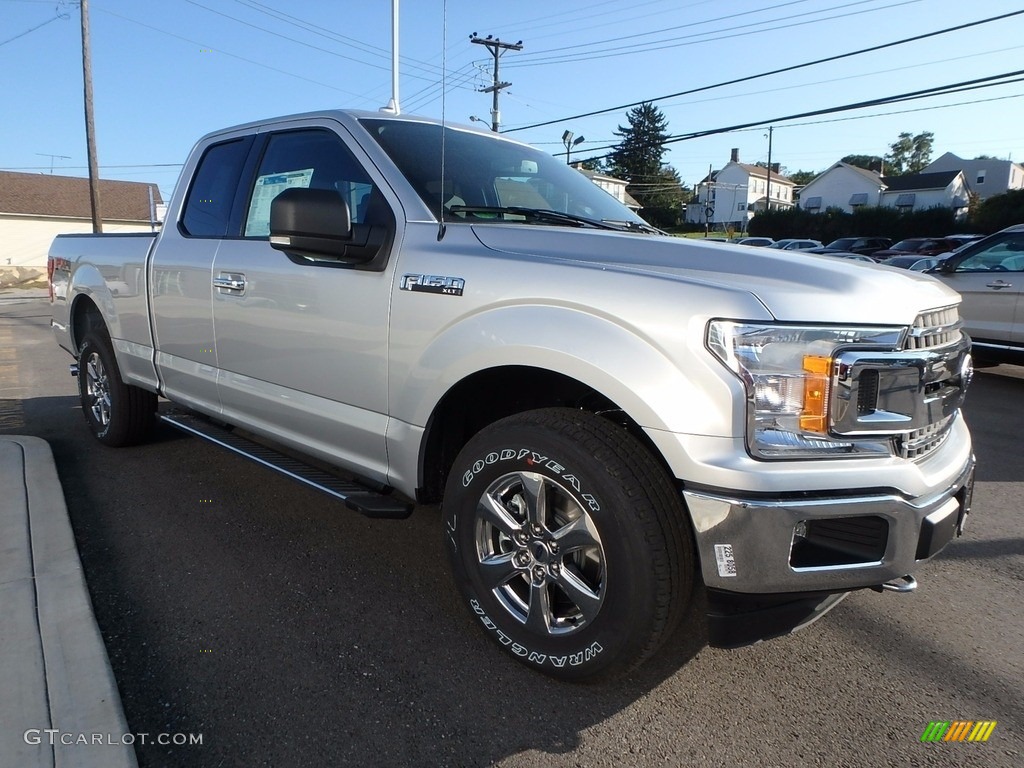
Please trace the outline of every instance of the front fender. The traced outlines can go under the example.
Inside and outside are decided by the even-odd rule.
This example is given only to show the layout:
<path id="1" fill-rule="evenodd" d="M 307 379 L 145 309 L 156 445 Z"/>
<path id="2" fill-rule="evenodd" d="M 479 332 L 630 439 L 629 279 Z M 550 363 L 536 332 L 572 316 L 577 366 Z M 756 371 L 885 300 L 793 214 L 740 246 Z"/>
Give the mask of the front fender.
<path id="1" fill-rule="evenodd" d="M 599 316 L 574 308 L 530 305 L 496 307 L 459 319 L 432 339 L 404 371 L 397 366 L 392 371 L 392 381 L 403 383 L 392 392 L 392 415 L 413 425 L 424 426 L 436 405 L 456 383 L 483 370 L 506 366 L 523 366 L 547 369 L 581 382 L 620 406 L 640 427 L 676 432 L 725 435 L 741 430 L 743 394 L 738 381 L 714 361 L 703 348 L 703 319 L 693 318 L 668 331 L 668 343 L 658 344 L 639 329 L 625 327 L 613 318 Z"/>

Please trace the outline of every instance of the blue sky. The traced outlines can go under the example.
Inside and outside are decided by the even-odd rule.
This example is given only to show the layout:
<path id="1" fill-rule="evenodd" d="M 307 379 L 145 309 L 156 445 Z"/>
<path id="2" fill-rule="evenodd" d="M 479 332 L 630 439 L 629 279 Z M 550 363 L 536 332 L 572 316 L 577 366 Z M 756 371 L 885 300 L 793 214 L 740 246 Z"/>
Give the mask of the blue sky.
<path id="1" fill-rule="evenodd" d="M 473 32 L 524 45 L 501 56 L 501 79 L 513 83 L 501 93 L 501 127 L 511 129 L 557 119 L 555 124 L 514 132 L 515 137 L 564 155 L 561 138 L 564 129 L 587 138 L 572 155 L 603 154 L 626 110 L 567 121 L 563 118 L 794 65 L 1022 9 L 1015 0 L 718 0 L 552 1 L 404 0 L 400 15 L 402 112 L 441 117 L 441 64 L 447 71 L 444 105 L 447 120 L 465 123 L 473 114 L 489 122 L 490 96 L 478 91 L 491 83 L 491 55 L 468 40 Z M 391 0 L 160 0 L 90 0 L 98 157 L 103 178 L 156 182 L 168 198 L 190 146 L 205 132 L 249 120 L 329 107 L 380 108 L 390 97 Z M 655 102 L 667 116 L 671 134 L 682 134 L 789 115 L 1024 69 L 1024 15 L 963 31 L 740 84 Z M 66 0 L 0 0 L 0 169 L 86 175 L 79 8 Z M 1016 83 L 835 115 L 774 123 L 772 159 L 790 170 L 822 170 L 847 153 L 882 154 L 901 131 L 935 133 L 934 157 L 948 150 L 964 157 L 988 154 L 1024 162 L 1024 84 Z M 748 163 L 767 160 L 766 125 L 673 144 L 666 158 L 690 185 L 727 161 L 733 146 Z"/>

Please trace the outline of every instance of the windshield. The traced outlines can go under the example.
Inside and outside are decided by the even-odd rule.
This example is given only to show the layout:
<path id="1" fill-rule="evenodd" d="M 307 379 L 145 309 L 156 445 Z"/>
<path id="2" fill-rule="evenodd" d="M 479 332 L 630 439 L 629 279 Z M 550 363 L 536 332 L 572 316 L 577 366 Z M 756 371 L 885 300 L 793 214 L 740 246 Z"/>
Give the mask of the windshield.
<path id="1" fill-rule="evenodd" d="M 845 250 L 851 248 L 856 241 L 856 238 L 840 238 L 829 243 L 827 247 L 831 249 L 838 249 Z"/>
<path id="2" fill-rule="evenodd" d="M 488 220 L 479 208 L 514 208 L 552 211 L 598 221 L 643 224 L 643 220 L 582 174 L 555 157 L 528 146 L 489 134 L 449 127 L 445 128 L 445 164 L 443 185 L 441 179 L 441 126 L 436 124 L 366 117 L 360 121 L 393 161 L 434 214 L 443 208 L 445 221 L 463 221 L 470 212 L 475 223 Z M 540 218 L 522 216 L 512 219 L 550 224 L 568 223 L 553 217 Z M 499 217 L 492 214 L 492 221 L 509 221 L 509 216 Z"/>

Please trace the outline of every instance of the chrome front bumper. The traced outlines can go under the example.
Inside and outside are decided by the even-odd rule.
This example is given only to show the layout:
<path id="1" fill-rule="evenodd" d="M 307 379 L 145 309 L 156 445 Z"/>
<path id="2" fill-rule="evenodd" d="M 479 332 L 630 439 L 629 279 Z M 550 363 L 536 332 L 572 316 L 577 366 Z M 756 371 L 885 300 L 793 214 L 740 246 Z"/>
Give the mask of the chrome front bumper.
<path id="1" fill-rule="evenodd" d="M 970 507 L 975 462 L 972 455 L 949 486 L 923 498 L 907 498 L 895 492 L 867 492 L 855 495 L 828 495 L 760 498 L 747 494 L 687 489 L 682 492 L 692 518 L 705 586 L 740 593 L 781 593 L 849 590 L 879 585 L 912 573 L 919 563 L 939 552 L 961 530 Z"/>

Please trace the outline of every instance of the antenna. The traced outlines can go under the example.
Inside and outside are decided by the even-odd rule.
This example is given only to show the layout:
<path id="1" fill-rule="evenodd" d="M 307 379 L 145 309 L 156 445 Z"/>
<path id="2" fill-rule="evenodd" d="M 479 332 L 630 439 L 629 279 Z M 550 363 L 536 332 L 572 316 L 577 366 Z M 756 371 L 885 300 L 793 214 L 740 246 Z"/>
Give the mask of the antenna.
<path id="1" fill-rule="evenodd" d="M 52 175 L 54 168 L 54 159 L 71 159 L 71 157 L 57 154 L 41 153 L 35 153 L 36 155 L 41 156 L 49 157 L 51 161 L 49 174 Z"/>
<path id="2" fill-rule="evenodd" d="M 444 211 L 445 195 L 444 191 L 445 177 L 446 112 L 446 73 L 447 69 L 446 62 L 447 36 L 447 0 L 443 0 L 442 51 L 441 94 L 441 156 L 439 210 L 439 226 L 436 240 L 440 242 L 446 234 L 446 227 L 444 219 Z"/>
<path id="3" fill-rule="evenodd" d="M 379 110 L 396 115 L 400 114 L 399 99 L 399 0 L 392 0 L 392 95 L 387 105 Z"/>

